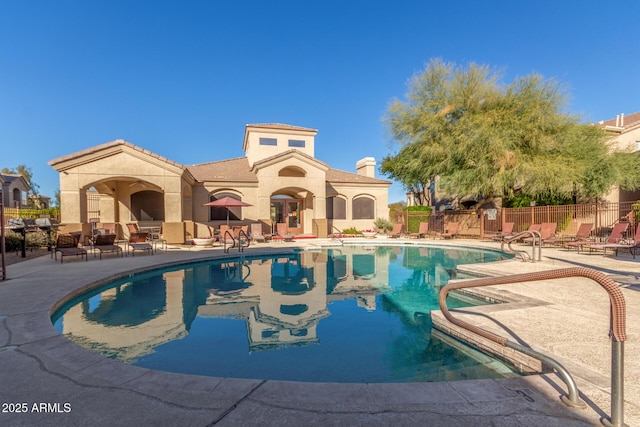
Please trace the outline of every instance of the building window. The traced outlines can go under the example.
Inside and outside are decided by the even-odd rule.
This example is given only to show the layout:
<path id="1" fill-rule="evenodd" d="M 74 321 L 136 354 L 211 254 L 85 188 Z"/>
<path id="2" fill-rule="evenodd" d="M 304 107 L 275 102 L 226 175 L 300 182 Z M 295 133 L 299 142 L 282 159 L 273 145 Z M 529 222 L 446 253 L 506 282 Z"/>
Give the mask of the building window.
<path id="1" fill-rule="evenodd" d="M 326 213 L 327 219 L 346 219 L 346 199 L 339 197 L 328 197 L 326 203 L 327 212 Z"/>
<path id="2" fill-rule="evenodd" d="M 374 219 L 375 215 L 375 204 L 373 199 L 368 197 L 358 197 L 353 200 L 352 204 L 353 212 L 352 219 Z"/>
<path id="3" fill-rule="evenodd" d="M 291 147 L 305 148 L 305 141 L 303 140 L 289 140 L 288 142 L 288 146 Z"/>
<path id="4" fill-rule="evenodd" d="M 259 145 L 277 146 L 277 139 L 275 138 L 261 138 L 263 137 L 259 138 Z"/>

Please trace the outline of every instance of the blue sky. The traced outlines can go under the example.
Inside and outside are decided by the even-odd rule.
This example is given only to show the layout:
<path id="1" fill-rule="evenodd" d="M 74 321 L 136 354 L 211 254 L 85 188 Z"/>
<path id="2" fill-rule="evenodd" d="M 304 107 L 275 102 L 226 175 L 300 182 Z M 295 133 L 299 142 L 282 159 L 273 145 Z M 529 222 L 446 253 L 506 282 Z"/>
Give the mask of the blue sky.
<path id="1" fill-rule="evenodd" d="M 429 60 L 436 57 L 463 65 L 474 62 L 503 69 L 506 82 L 535 72 L 564 83 L 570 96 L 567 111 L 591 122 L 640 111 L 640 56 L 635 50 L 640 2 L 635 0 L 570 2 L 457 1 L 445 2 L 396 0 L 392 1 L 194 1 L 0 0 L 0 167 L 30 166 L 42 194 L 52 196 L 59 186 L 57 173 L 47 164 L 49 160 L 119 138 L 186 165 L 243 156 L 242 141 L 245 124 L 278 122 L 318 129 L 315 157 L 338 169 L 355 172 L 355 162 L 368 155 L 380 159 L 395 152 L 382 120 L 392 99 L 404 99 L 410 77 L 423 70 Z M 402 186 L 394 183 L 390 191 L 390 202 L 405 200 Z"/>

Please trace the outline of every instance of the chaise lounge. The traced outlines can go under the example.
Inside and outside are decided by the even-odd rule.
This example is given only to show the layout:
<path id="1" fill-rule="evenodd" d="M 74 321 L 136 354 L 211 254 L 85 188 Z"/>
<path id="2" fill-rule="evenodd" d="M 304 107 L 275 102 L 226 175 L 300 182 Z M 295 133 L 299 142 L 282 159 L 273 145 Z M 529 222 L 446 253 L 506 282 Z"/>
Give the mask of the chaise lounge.
<path id="1" fill-rule="evenodd" d="M 77 237 L 73 235 L 69 234 L 58 234 L 54 254 L 55 259 L 57 262 L 57 258 L 58 252 L 60 255 L 62 265 L 65 256 L 80 256 L 81 258 L 84 256 L 86 262 L 87 260 L 87 253 L 86 249 L 78 246 L 79 241 Z"/>

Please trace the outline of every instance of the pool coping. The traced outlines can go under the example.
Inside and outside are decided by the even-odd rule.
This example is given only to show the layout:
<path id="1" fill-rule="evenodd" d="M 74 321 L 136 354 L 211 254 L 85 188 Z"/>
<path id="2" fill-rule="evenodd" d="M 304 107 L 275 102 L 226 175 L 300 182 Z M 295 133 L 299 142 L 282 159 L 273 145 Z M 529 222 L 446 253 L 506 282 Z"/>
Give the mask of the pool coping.
<path id="1" fill-rule="evenodd" d="M 602 414 L 573 410 L 561 404 L 556 394 L 564 387 L 554 373 L 517 378 L 463 381 L 440 383 L 380 384 L 308 383 L 204 377 L 148 370 L 108 359 L 74 344 L 56 332 L 48 318 L 57 302 L 87 285 L 86 281 L 101 282 L 129 271 L 141 271 L 169 263 L 181 263 L 209 257 L 215 253 L 171 249 L 155 255 L 85 261 L 71 261 L 61 265 L 45 257 L 8 267 L 10 280 L 0 283 L 0 362 L 5 367 L 0 374 L 2 402 L 51 403 L 70 403 L 71 411 L 46 412 L 30 410 L 26 413 L 0 413 L 0 422 L 7 420 L 13 425 L 73 423 L 111 424 L 115 415 L 123 423 L 163 421 L 169 423 L 201 425 L 245 423 L 275 425 L 298 422 L 341 424 L 384 422 L 416 423 L 437 419 L 449 424 L 459 423 L 485 425 L 510 419 L 548 425 L 588 425 Z M 244 254 L 258 254 L 262 251 L 279 252 L 305 247 L 300 242 L 263 245 Z"/>

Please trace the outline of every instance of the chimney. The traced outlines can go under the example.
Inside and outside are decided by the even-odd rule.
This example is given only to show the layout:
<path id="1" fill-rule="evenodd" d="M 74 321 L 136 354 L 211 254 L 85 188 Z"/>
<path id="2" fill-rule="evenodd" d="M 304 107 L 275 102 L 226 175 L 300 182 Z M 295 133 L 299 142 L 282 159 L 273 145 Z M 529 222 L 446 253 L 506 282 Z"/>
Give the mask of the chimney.
<path id="1" fill-rule="evenodd" d="M 618 115 L 616 115 L 616 127 L 619 127 L 620 125 L 620 116 Z"/>
<path id="2" fill-rule="evenodd" d="M 620 127 L 624 127 L 624 113 L 621 113 L 620 118 Z"/>
<path id="3" fill-rule="evenodd" d="M 356 165 L 357 174 L 360 175 L 369 177 L 374 178 L 375 176 L 375 170 L 376 162 L 373 157 L 365 157 L 357 162 Z"/>

